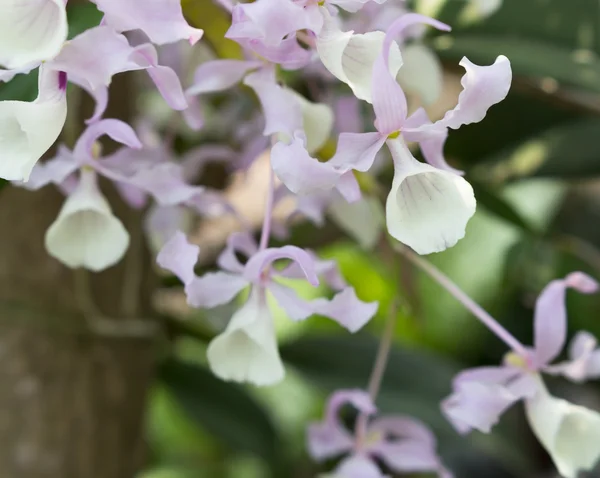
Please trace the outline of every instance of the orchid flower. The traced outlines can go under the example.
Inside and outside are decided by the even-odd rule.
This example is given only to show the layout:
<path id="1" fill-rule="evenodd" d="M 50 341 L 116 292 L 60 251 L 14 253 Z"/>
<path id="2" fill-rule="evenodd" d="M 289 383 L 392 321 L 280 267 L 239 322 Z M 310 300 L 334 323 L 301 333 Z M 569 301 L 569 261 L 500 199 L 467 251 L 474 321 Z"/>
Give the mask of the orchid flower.
<path id="1" fill-rule="evenodd" d="M 376 408 L 368 394 L 361 390 L 339 390 L 330 396 L 327 404 L 324 421 L 309 424 L 307 437 L 309 453 L 314 460 L 321 461 L 346 454 L 332 474 L 321 475 L 322 478 L 385 478 L 375 460 L 381 460 L 393 473 L 420 473 L 433 472 L 444 478 L 451 478 L 452 474 L 444 468 L 435 450 L 436 446 L 435 438 L 429 429 L 419 421 L 406 416 L 385 416 L 373 419 L 367 428 L 366 437 L 358 443 L 353 434 L 344 427 L 339 418 L 340 409 L 348 403 L 358 411 L 370 417 L 376 413 Z"/>
<path id="2" fill-rule="evenodd" d="M 567 329 L 567 319 L 565 303 L 566 290 L 570 288 L 586 294 L 597 292 L 598 285 L 592 278 L 580 272 L 574 272 L 563 279 L 551 281 L 541 293 L 536 303 L 534 322 L 534 346 L 530 349 L 508 353 L 501 367 L 483 367 L 463 371 L 453 380 L 454 393 L 442 402 L 442 410 L 450 421 L 460 433 L 467 433 L 473 429 L 487 433 L 498 421 L 503 412 L 517 401 L 524 400 L 527 418 L 533 431 L 552 458 L 561 475 L 567 478 L 576 478 L 579 471 L 590 470 L 600 458 L 600 413 L 585 408 L 551 396 L 543 383 L 540 373 L 560 374 L 578 382 L 588 378 L 598 378 L 600 374 L 600 349 L 596 349 L 596 341 L 590 334 L 583 332 L 574 337 L 570 352 L 571 360 L 554 365 L 550 364 L 560 353 L 566 341 Z"/>
<path id="3" fill-rule="evenodd" d="M 19 185 L 33 191 L 51 183 L 58 185 L 67 193 L 67 198 L 57 218 L 46 232 L 45 245 L 48 253 L 70 268 L 82 267 L 94 271 L 101 271 L 117 263 L 124 256 L 129 244 L 129 236 L 120 220 L 113 215 L 110 206 L 98 187 L 97 176 L 111 174 L 97 158 L 99 151 L 96 141 L 101 135 L 107 135 L 116 141 L 133 148 L 140 148 L 141 144 L 134 132 L 127 124 L 117 120 L 103 120 L 91 126 L 81 135 L 72 152 L 61 146 L 56 157 L 42 164 L 38 163 L 33 169 L 28 182 Z"/>
<path id="4" fill-rule="evenodd" d="M 321 261 L 302 249 L 292 246 L 259 250 L 250 236 L 243 233 L 234 233 L 229 237 L 226 247 L 217 261 L 222 270 L 199 277 L 193 274 L 199 248 L 188 243 L 183 233 L 178 232 L 165 245 L 156 259 L 159 265 L 175 274 L 184 283 L 188 304 L 194 307 L 212 308 L 230 301 L 240 292 L 250 285 L 250 295 L 245 305 L 235 313 L 226 329 L 210 343 L 207 353 L 210 366 L 216 375 L 226 380 L 245 381 L 260 385 L 273 384 L 283 379 L 283 369 L 276 344 L 274 325 L 266 301 L 267 291 L 271 294 L 292 320 L 303 320 L 314 314 L 319 314 L 333 319 L 352 332 L 359 330 L 376 312 L 378 304 L 363 302 L 357 297 L 353 288 L 346 286 L 332 261 Z M 278 278 L 306 279 L 313 286 L 318 285 L 320 274 L 339 292 L 330 300 L 322 298 L 308 301 L 297 296 L 294 291 L 278 282 Z M 275 269 L 272 263 L 281 259 L 290 259 L 292 264 L 281 270 Z M 236 251 L 249 257 L 244 266 L 237 260 Z"/>
<path id="5" fill-rule="evenodd" d="M 66 76 L 64 72 L 56 71 L 45 66 L 40 68 L 37 99 L 33 102 L 13 101 L 0 101 L 0 143 L 2 154 L 0 161 L 0 178 L 21 181 L 28 179 L 34 166 L 41 156 L 54 144 L 60 133 L 66 119 L 67 110 L 66 89 Z"/>
<path id="6" fill-rule="evenodd" d="M 403 90 L 388 71 L 389 47 L 394 36 L 413 24 L 424 23 L 446 30 L 447 26 L 435 20 L 415 14 L 408 14 L 395 21 L 388 29 L 382 51 L 373 68 L 373 105 L 376 117 L 375 126 L 377 131 L 370 133 L 340 133 L 337 152 L 329 162 L 321 163 L 307 153 L 301 138 L 297 134 L 289 145 L 279 141 L 272 149 L 271 161 L 276 174 L 291 191 L 298 194 L 311 194 L 336 187 L 354 170 L 367 171 L 372 165 L 379 150 L 386 143 L 392 155 L 395 173 L 391 191 L 388 196 L 386 207 L 387 229 L 392 236 L 422 254 L 442 251 L 456 244 L 464 235 L 467 222 L 475 211 L 475 201 L 472 188 L 456 171 L 447 165 L 443 157 L 443 150 L 448 128 L 456 129 L 462 125 L 480 121 L 492 105 L 502 100 L 507 94 L 511 78 L 510 62 L 504 57 L 499 57 L 493 65 L 486 67 L 475 66 L 465 58 L 460 63 L 468 70 L 462 80 L 463 90 L 459 97 L 457 106 L 436 123 L 432 124 L 422 108 L 407 118 L 407 103 Z M 425 158 L 431 164 L 423 164 L 415 159 L 405 144 L 405 140 L 418 142 Z"/>

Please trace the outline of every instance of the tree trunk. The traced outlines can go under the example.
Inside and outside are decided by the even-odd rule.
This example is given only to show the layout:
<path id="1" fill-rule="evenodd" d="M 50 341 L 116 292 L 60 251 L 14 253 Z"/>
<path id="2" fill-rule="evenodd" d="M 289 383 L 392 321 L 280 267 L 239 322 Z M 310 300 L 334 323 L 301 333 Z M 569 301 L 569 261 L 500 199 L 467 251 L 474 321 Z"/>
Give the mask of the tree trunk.
<path id="1" fill-rule="evenodd" d="M 132 335 L 119 330 L 130 321 L 110 321 L 116 326 L 109 335 L 92 332 L 80 308 L 88 299 L 80 300 L 83 276 L 78 276 L 47 255 L 43 245 L 44 232 L 58 214 L 63 197 L 51 188 L 31 192 L 7 186 L 0 191 L 0 348 L 0 474 L 4 478 L 132 478 L 142 465 L 144 456 L 143 423 L 147 391 L 152 376 L 154 361 L 154 335 L 150 333 Z M 139 219 L 130 211 L 118 212 L 132 236 L 131 250 L 121 264 L 95 276 L 91 282 L 89 295 L 95 299 L 103 315 L 110 317 L 123 317 L 124 307 L 130 319 L 148 318 L 149 312 L 138 305 L 149 304 L 148 295 L 152 288 L 153 276 L 150 271 L 137 270 L 132 276 L 131 267 L 149 266 L 139 231 Z"/>

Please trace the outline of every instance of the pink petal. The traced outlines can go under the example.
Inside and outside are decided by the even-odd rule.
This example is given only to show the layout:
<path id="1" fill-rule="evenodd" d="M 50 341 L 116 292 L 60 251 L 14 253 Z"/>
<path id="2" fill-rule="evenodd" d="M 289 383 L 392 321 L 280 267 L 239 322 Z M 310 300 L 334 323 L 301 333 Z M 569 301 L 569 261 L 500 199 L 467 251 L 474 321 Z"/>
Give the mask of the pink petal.
<path id="1" fill-rule="evenodd" d="M 157 257 L 157 262 L 161 267 L 170 271 L 178 277 L 186 286 L 191 283 L 195 279 L 194 268 L 197 261 L 200 249 L 197 245 L 193 245 L 188 242 L 185 235 L 181 231 L 177 231 L 163 247 Z"/>
<path id="2" fill-rule="evenodd" d="M 439 123 L 449 128 L 456 129 L 463 125 L 479 122 L 483 119 L 491 106 L 503 100 L 507 95 L 510 88 L 512 77 L 511 65 L 508 59 L 501 55 L 496 60 L 494 64 L 489 66 L 479 66 L 472 63 L 465 57 L 461 60 L 460 65 L 464 67 L 466 72 L 461 81 L 463 90 L 459 96 L 457 106 L 452 110 L 448 111 Z"/>
<path id="3" fill-rule="evenodd" d="M 390 435 L 396 438 L 405 438 L 420 442 L 433 447 L 436 443 L 435 437 L 431 430 L 424 424 L 418 420 L 411 417 L 399 416 L 384 416 L 375 419 L 368 427 L 369 432 L 381 433 L 385 435 Z"/>
<path id="4" fill-rule="evenodd" d="M 350 404 L 360 412 L 370 415 L 376 413 L 376 408 L 368 394 L 365 391 L 357 389 L 351 389 L 349 390 L 340 390 L 333 393 L 328 400 L 324 419 L 322 422 L 310 424 L 308 430 L 308 450 L 311 457 L 318 461 L 333 457 L 351 449 L 353 445 L 353 437 L 342 425 L 339 420 L 339 412 L 343 405 Z"/>
<path id="5" fill-rule="evenodd" d="M 249 281 L 242 277 L 241 275 L 224 272 L 216 272 L 203 275 L 186 284 L 186 292 L 188 303 L 191 307 L 204 308 L 212 308 L 229 302 L 242 290 L 249 285 Z"/>
<path id="6" fill-rule="evenodd" d="M 264 68 L 260 70 L 250 74 L 245 78 L 244 83 L 252 88 L 258 97 L 262 107 L 265 120 L 265 127 L 263 133 L 266 136 L 276 133 L 285 133 L 290 136 L 296 131 L 302 129 L 302 115 L 301 106 L 298 100 L 290 91 L 283 88 L 277 84 L 275 77 L 274 70 L 270 68 Z"/>
<path id="7" fill-rule="evenodd" d="M 369 457 L 362 455 L 352 455 L 341 462 L 335 470 L 333 476 L 336 478 L 387 478 L 387 475 L 384 475 L 376 464 Z"/>
<path id="8" fill-rule="evenodd" d="M 55 157 L 43 163 L 39 162 L 35 165 L 27 182 L 23 183 L 13 183 L 16 185 L 31 190 L 37 190 L 51 183 L 59 185 L 65 181 L 69 176 L 79 169 L 80 165 L 71 152 L 64 145 L 60 145 Z"/>
<path id="9" fill-rule="evenodd" d="M 184 39 L 193 45 L 202 37 L 203 31 L 192 27 L 185 21 L 180 0 L 94 0 L 99 10 L 105 14 L 103 22 L 118 31 L 142 30 L 153 43 L 160 44 L 172 43 Z"/>
<path id="10" fill-rule="evenodd" d="M 385 60 L 384 55 L 380 55 L 375 62 L 373 67 L 372 90 L 372 103 L 376 118 L 375 123 L 375 127 L 384 137 L 401 129 L 406 118 L 407 112 L 407 103 L 405 94 L 400 86 L 390 74 Z"/>
<path id="11" fill-rule="evenodd" d="M 575 382 L 581 383 L 586 380 L 600 378 L 600 348 L 597 348 L 597 340 L 593 335 L 585 331 L 580 331 L 573 338 L 569 347 L 569 360 L 560 363 L 555 365 L 545 367 L 543 371 L 553 374 L 560 374 Z"/>
<path id="12" fill-rule="evenodd" d="M 134 130 L 126 123 L 120 120 L 114 119 L 105 119 L 89 125 L 76 142 L 73 153 L 76 158 L 81 161 L 96 159 L 93 154 L 94 145 L 100 137 L 105 135 L 117 142 L 134 149 L 141 149 L 142 145 Z"/>
<path id="13" fill-rule="evenodd" d="M 285 70 L 296 70 L 305 66 L 311 61 L 312 55 L 311 51 L 303 48 L 298 42 L 295 34 L 292 34 L 284 39 L 276 46 L 266 44 L 261 40 L 244 40 L 239 42 L 246 48 L 252 51 L 259 56 L 272 63 L 280 64 Z"/>
<path id="14" fill-rule="evenodd" d="M 294 321 L 299 321 L 304 320 L 314 314 L 314 308 L 311 302 L 300 297 L 297 294 L 293 289 L 275 282 L 271 282 L 268 286 L 268 289 L 274 297 L 277 302 L 284 310 L 289 318 Z"/>
<path id="15" fill-rule="evenodd" d="M 371 453 L 378 457 L 392 470 L 397 473 L 417 473 L 436 472 L 440 470 L 441 466 L 440 460 L 435 451 L 428 444 L 412 440 L 403 440 L 399 442 L 382 442 L 370 448 Z"/>
<path id="16" fill-rule="evenodd" d="M 432 127 L 432 123 L 427 114 L 423 108 L 418 108 L 406 121 L 402 129 L 402 133 L 407 142 L 418 142 L 422 153 L 426 161 L 431 165 L 437 168 L 453 172 L 460 175 L 465 173 L 452 167 L 446 162 L 443 151 L 448 134 L 447 128 L 442 125 L 438 124 Z"/>
<path id="17" fill-rule="evenodd" d="M 288 245 L 278 248 L 269 248 L 258 252 L 250 258 L 245 267 L 244 276 L 249 280 L 255 282 L 261 281 L 266 268 L 271 266 L 274 261 L 281 259 L 289 259 L 296 262 L 302 270 L 306 279 L 311 285 L 316 286 L 319 282 L 312 257 L 304 250 L 295 246 Z"/>
<path id="18" fill-rule="evenodd" d="M 362 302 L 356 295 L 354 288 L 348 287 L 337 294 L 330 300 L 321 298 L 313 301 L 314 313 L 328 317 L 334 320 L 351 332 L 355 332 L 362 328 L 376 313 L 379 305 L 377 302 Z"/>
<path id="19" fill-rule="evenodd" d="M 376 156 L 386 141 L 386 137 L 376 132 L 370 133 L 340 133 L 336 152 L 329 162 L 329 164 L 335 167 L 346 170 L 353 169 L 360 171 L 367 171 L 371 168 Z"/>
<path id="20" fill-rule="evenodd" d="M 263 63 L 256 61 L 246 61 L 222 59 L 202 63 L 197 69 L 194 75 L 194 83 L 186 92 L 187 94 L 194 95 L 222 91 L 230 88 L 242 80 L 250 71 L 259 67 Z"/>
<path id="21" fill-rule="evenodd" d="M 305 141 L 303 135 L 297 133 L 289 145 L 280 141 L 272 147 L 270 156 L 271 164 L 276 175 L 285 185 L 291 191 L 296 194 L 307 195 L 329 190 L 335 187 L 344 171 L 339 171 L 327 163 L 322 163 L 310 156 L 304 146 Z"/>
<path id="22" fill-rule="evenodd" d="M 236 252 L 240 252 L 249 257 L 250 257 L 256 253 L 258 249 L 257 245 L 254 239 L 249 233 L 241 232 L 237 232 L 230 234 L 227 240 L 226 247 L 217 259 L 217 263 L 221 268 L 231 272 L 243 273 L 244 267 L 239 261 L 236 256 Z"/>
<path id="23" fill-rule="evenodd" d="M 286 36 L 299 30 L 303 30 L 311 27 L 313 23 L 310 13 L 300 6 L 290 0 L 258 0 L 249 4 L 238 4 L 234 8 L 232 25 L 226 34 L 226 38 L 237 39 L 254 38 L 263 40 L 266 45 L 278 45 Z"/>
<path id="24" fill-rule="evenodd" d="M 535 354 L 537 362 L 537 366 L 541 367 L 555 358 L 560 352 L 565 344 L 567 331 L 567 320 L 565 298 L 567 288 L 572 288 L 582 293 L 590 294 L 596 291 L 598 286 L 595 280 L 581 272 L 575 272 L 562 279 L 552 281 L 546 286 L 537 299 L 534 318 L 534 334 Z"/>

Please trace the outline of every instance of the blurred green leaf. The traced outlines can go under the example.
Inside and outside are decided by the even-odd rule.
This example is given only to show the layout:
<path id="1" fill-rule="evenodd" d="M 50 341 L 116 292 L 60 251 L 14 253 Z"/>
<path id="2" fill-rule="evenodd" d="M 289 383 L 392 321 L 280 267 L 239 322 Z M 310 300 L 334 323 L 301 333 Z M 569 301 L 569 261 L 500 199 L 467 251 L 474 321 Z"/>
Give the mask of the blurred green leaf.
<path id="1" fill-rule="evenodd" d="M 220 439 L 233 449 L 253 452 L 271 462 L 276 462 L 281 443 L 270 417 L 242 387 L 216 378 L 210 371 L 200 366 L 168 358 L 159 368 L 159 380 L 169 389 L 192 420 Z"/>
<path id="2" fill-rule="evenodd" d="M 451 380 L 459 368 L 447 360 L 414 348 L 395 348 L 391 351 L 380 395 L 377 402 L 381 410 L 389 412 L 405 412 L 420 418 L 428 423 L 438 431 L 453 433 L 439 411 L 439 401 L 449 393 Z M 377 340 L 366 334 L 352 336 L 309 336 L 281 346 L 282 357 L 310 380 L 326 390 L 331 391 L 341 388 L 362 388 L 366 387 L 378 346 Z"/>
<path id="3" fill-rule="evenodd" d="M 94 4 L 87 2 L 85 3 L 80 3 L 69 5 L 67 11 L 69 26 L 69 31 L 68 38 L 70 39 L 89 29 L 99 25 L 103 15 L 96 7 Z"/>
<path id="4" fill-rule="evenodd" d="M 536 234 L 535 230 L 512 205 L 493 191 L 489 185 L 481 183 L 472 179 L 468 179 L 473 188 L 478 204 L 482 205 L 485 209 L 503 220 L 508 222 L 520 229 L 530 234 Z"/>
<path id="5" fill-rule="evenodd" d="M 579 0 L 572 2 L 561 0 L 546 0 L 539 2 L 516 0 L 504 0 L 500 10 L 484 21 L 466 24 L 462 22 L 464 11 L 471 2 L 463 1 L 446 1 L 436 16 L 453 27 L 452 33 L 438 38 L 436 44 L 442 57 L 456 59 L 465 55 L 475 62 L 490 63 L 500 54 L 504 54 L 511 60 L 514 72 L 518 75 L 542 78 L 548 77 L 565 84 L 579 86 L 592 91 L 600 91 L 600 24 L 597 20 L 600 14 L 600 4 L 594 0 Z"/>
<path id="6" fill-rule="evenodd" d="M 501 182 L 522 177 L 533 176 L 568 178 L 587 178 L 600 175 L 600 152 L 597 145 L 600 134 L 600 119 L 591 118 L 565 123 L 547 130 L 538 135 L 531 137 L 525 142 L 502 150 L 478 165 L 474 173 L 479 177 L 496 182 Z"/>

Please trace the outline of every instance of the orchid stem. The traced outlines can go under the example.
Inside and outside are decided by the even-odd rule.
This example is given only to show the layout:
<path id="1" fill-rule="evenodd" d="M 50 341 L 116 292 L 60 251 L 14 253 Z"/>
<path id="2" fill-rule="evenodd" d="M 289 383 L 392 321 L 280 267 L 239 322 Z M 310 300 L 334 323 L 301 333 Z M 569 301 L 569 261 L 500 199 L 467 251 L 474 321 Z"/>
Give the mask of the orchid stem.
<path id="1" fill-rule="evenodd" d="M 267 248 L 270 236 L 274 203 L 274 195 L 275 185 L 274 172 L 269 160 L 269 181 L 266 204 L 265 207 L 265 212 L 259 246 L 259 250 L 263 250 Z"/>
<path id="2" fill-rule="evenodd" d="M 464 292 L 449 278 L 433 265 L 419 256 L 407 247 L 397 244 L 392 247 L 411 262 L 432 278 L 455 297 L 460 302 L 479 320 L 492 332 L 518 354 L 524 357 L 529 355 L 526 348 L 507 330 L 495 319 L 474 301 Z"/>
<path id="3" fill-rule="evenodd" d="M 397 301 L 393 299 L 379 344 L 376 357 L 369 380 L 367 390 L 372 402 L 375 402 L 381 386 L 393 340 L 398 308 Z M 355 441 L 357 448 L 363 444 L 365 439 L 368 421 L 368 415 L 362 412 L 357 419 L 355 430 Z"/>

